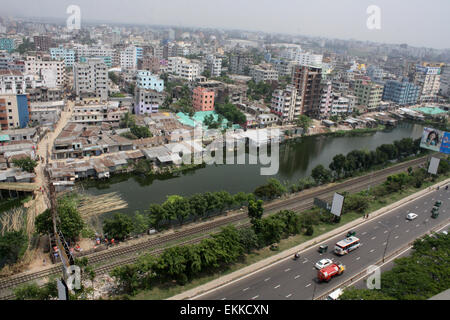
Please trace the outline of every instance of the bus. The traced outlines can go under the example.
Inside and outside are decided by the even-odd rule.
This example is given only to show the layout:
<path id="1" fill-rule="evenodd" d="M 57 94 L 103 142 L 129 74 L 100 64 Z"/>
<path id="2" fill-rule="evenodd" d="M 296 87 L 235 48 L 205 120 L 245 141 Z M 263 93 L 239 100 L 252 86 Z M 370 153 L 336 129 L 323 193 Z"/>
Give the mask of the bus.
<path id="1" fill-rule="evenodd" d="M 354 236 L 352 236 L 347 238 L 336 243 L 334 252 L 339 255 L 343 255 L 348 253 L 353 250 L 357 249 L 361 244 L 360 239 Z"/>

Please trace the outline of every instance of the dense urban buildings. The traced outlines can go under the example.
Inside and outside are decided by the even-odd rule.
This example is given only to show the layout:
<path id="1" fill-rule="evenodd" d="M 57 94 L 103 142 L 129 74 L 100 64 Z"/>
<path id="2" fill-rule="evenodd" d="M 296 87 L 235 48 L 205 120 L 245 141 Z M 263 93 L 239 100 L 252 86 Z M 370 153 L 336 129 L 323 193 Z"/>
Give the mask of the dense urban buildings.
<path id="1" fill-rule="evenodd" d="M 108 96 L 108 74 L 107 67 L 103 60 L 98 58 L 90 58 L 84 63 L 75 63 L 73 68 L 74 82 L 74 90 L 77 96 L 81 96 L 82 94 L 91 93 L 98 97 L 102 100 L 106 100 Z"/>
<path id="2" fill-rule="evenodd" d="M 196 111 L 210 111 L 214 110 L 214 91 L 209 90 L 206 88 L 200 87 L 196 87 L 193 91 L 193 106 Z"/>

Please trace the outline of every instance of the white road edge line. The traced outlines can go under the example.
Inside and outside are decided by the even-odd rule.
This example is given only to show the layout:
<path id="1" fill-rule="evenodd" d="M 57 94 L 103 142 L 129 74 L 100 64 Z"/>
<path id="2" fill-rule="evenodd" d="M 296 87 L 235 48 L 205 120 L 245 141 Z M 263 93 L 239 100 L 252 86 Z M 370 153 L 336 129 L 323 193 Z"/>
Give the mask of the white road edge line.
<path id="1" fill-rule="evenodd" d="M 189 297 L 189 299 L 193 300 L 197 299 L 202 296 L 206 295 L 237 282 L 254 275 L 265 270 L 273 267 L 276 265 L 284 262 L 291 259 L 291 255 L 281 259 L 273 263 L 267 265 L 261 268 L 239 277 L 231 281 L 213 288 L 205 291 L 199 294 Z M 378 219 L 393 211 L 398 208 L 394 208 L 394 209 L 384 212 L 376 217 L 374 219 Z M 429 195 L 429 192 L 423 194 L 411 201 L 416 201 L 423 197 Z M 372 221 L 364 221 L 354 227 L 361 227 Z M 339 236 L 335 235 L 328 238 L 329 240 Z M 306 251 L 312 249 L 309 247 L 301 251 Z M 400 206 L 406 205 L 408 203 L 406 202 Z M 322 242 L 326 241 L 325 238 Z"/>

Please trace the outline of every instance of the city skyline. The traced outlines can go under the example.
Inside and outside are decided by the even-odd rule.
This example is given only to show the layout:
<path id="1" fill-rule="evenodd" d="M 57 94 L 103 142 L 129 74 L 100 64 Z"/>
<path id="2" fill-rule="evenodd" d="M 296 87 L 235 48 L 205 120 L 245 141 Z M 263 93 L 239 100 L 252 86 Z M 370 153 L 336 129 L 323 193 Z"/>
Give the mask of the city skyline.
<path id="1" fill-rule="evenodd" d="M 55 4 L 48 0 L 39 1 L 39 3 L 22 0 L 2 5 L 4 14 L 24 17 L 51 18 L 63 19 L 68 17 L 66 10 L 69 5 L 80 5 L 82 21 L 113 21 L 117 23 L 149 25 L 160 25 L 199 28 L 218 28 L 291 34 L 315 37 L 365 41 L 392 44 L 406 43 L 411 46 L 444 49 L 450 48 L 450 40 L 444 33 L 450 28 L 445 16 L 450 10 L 450 3 L 439 0 L 432 0 L 424 4 L 417 0 L 409 1 L 407 7 L 403 4 L 389 2 L 385 0 L 371 1 L 364 0 L 356 2 L 352 0 L 344 0 L 337 3 L 326 0 L 309 3 L 302 1 L 282 0 L 275 4 L 265 0 L 259 1 L 256 6 L 254 0 L 238 4 L 238 11 L 233 5 L 234 1 L 215 0 L 213 6 L 204 0 L 195 0 L 188 3 L 180 0 L 174 0 L 167 2 L 155 0 L 150 3 L 140 0 L 135 0 L 132 6 L 121 6 L 117 0 L 108 1 L 98 0 L 94 4 L 85 0 L 71 1 L 63 0 Z M 381 29 L 368 30 L 366 23 L 370 15 L 365 10 L 372 5 L 380 7 Z M 438 5 L 441 9 L 433 14 L 431 19 L 424 17 L 424 12 Z M 321 14 L 311 14 L 319 11 Z M 193 13 L 192 8 L 197 8 Z"/>

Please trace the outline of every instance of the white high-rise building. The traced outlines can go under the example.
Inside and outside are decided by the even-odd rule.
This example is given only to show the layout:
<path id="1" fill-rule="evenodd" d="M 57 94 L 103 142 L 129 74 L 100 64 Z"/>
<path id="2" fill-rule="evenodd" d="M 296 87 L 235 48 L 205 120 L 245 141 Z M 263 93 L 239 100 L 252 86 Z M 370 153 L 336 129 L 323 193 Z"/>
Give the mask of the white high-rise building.
<path id="1" fill-rule="evenodd" d="M 421 87 L 420 97 L 419 98 L 420 102 L 431 102 L 435 101 L 439 92 L 440 85 L 440 81 L 441 67 L 429 67 L 418 65 L 416 65 L 414 80 L 414 84 L 415 84 Z"/>
<path id="2" fill-rule="evenodd" d="M 184 79 L 191 81 L 195 80 L 201 73 L 201 68 L 200 63 L 192 62 L 188 59 L 181 57 L 168 57 L 168 72 L 176 75 Z"/>
<path id="3" fill-rule="evenodd" d="M 322 65 L 323 55 L 309 53 L 307 52 L 301 52 L 297 54 L 293 60 L 298 64 L 302 66 L 308 66 L 321 67 Z"/>
<path id="4" fill-rule="evenodd" d="M 208 55 L 207 58 L 207 67 L 210 73 L 211 77 L 220 77 L 221 73 L 222 65 L 222 59 L 218 58 L 213 55 Z"/>
<path id="5" fill-rule="evenodd" d="M 285 90 L 279 89 L 274 91 L 272 95 L 271 108 L 272 112 L 278 115 L 282 123 L 291 122 L 295 120 L 300 116 L 301 110 L 301 97 L 298 93 L 297 89 L 293 85 L 288 85 Z"/>
<path id="6" fill-rule="evenodd" d="M 32 75 L 37 77 L 42 80 L 42 85 L 49 88 L 53 88 L 59 86 L 64 86 L 66 81 L 65 64 L 63 61 L 57 61 L 51 60 L 50 56 L 45 56 L 37 55 L 35 56 L 27 56 L 25 62 L 25 75 Z"/>
<path id="7" fill-rule="evenodd" d="M 74 71 L 74 89 L 77 96 L 79 96 L 84 93 L 93 93 L 102 100 L 107 100 L 108 96 L 108 70 L 106 65 L 102 59 L 98 58 L 87 59 L 87 63 L 75 63 L 73 71 Z"/>

